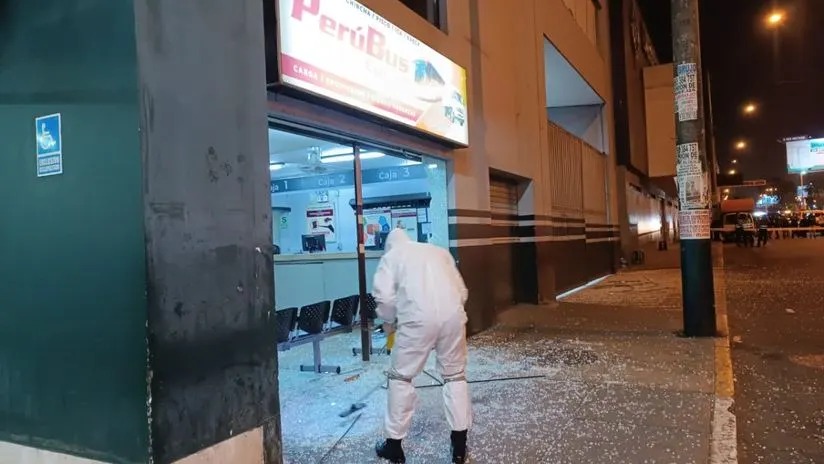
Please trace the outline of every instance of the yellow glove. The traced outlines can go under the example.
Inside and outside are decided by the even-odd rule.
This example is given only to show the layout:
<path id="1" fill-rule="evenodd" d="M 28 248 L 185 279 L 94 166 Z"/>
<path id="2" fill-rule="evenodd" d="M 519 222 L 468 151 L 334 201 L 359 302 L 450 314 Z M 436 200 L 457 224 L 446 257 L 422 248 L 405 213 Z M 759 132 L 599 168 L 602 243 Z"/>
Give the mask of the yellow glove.
<path id="1" fill-rule="evenodd" d="M 387 351 L 391 351 L 394 345 L 396 332 L 392 331 L 387 337 L 386 346 Z"/>

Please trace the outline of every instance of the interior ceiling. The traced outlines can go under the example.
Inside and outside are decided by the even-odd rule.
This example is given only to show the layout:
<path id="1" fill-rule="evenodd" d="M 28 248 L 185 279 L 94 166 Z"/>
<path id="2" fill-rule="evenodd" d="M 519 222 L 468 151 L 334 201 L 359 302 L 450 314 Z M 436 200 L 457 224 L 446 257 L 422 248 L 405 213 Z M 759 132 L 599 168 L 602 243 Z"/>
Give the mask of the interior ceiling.
<path id="1" fill-rule="evenodd" d="M 276 130 L 270 128 L 268 132 L 270 159 L 270 163 L 276 163 L 280 162 L 289 163 L 304 162 L 306 159 L 309 148 L 314 147 L 318 147 L 322 150 L 327 150 L 332 148 L 341 146 L 338 144 L 287 132 Z"/>
<path id="2" fill-rule="evenodd" d="M 585 80 L 549 40 L 544 39 L 544 60 L 546 84 L 547 107 L 581 106 L 588 105 L 600 105 L 604 103 L 603 99 L 593 90 Z"/>
<path id="3" fill-rule="evenodd" d="M 321 152 L 327 151 L 322 156 L 352 155 L 351 147 L 315 138 L 300 135 L 270 128 L 268 132 L 270 159 L 270 164 L 284 164 L 272 172 L 272 178 L 290 178 L 338 172 L 353 171 L 353 165 L 351 160 L 343 159 L 339 162 L 315 164 L 309 160 L 310 150 L 314 147 L 320 148 Z M 399 157 L 387 155 L 362 160 L 362 169 L 368 169 L 415 164 L 418 163 Z M 305 169 L 312 167 L 317 169 L 309 172 Z M 375 156 L 375 152 L 370 152 L 369 156 Z"/>

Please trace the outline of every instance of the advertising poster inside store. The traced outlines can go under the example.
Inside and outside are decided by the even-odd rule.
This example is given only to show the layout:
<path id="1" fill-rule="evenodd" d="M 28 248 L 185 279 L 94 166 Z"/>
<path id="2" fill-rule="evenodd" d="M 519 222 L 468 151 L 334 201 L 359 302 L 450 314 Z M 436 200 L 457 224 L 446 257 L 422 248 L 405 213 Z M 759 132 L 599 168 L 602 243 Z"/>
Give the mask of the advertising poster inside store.
<path id="1" fill-rule="evenodd" d="M 354 0 L 278 0 L 278 35 L 280 78 L 284 84 L 307 91 L 451 141 L 463 145 L 468 145 L 467 79 L 465 70 L 374 12 Z"/>
<path id="2" fill-rule="evenodd" d="M 364 211 L 364 245 L 367 247 L 373 247 L 378 245 L 381 234 L 387 234 L 391 231 L 392 211 L 388 208 L 377 208 Z"/>
<path id="3" fill-rule="evenodd" d="M 306 209 L 307 229 L 308 234 L 313 235 L 324 235 L 326 243 L 332 243 L 336 242 L 335 224 L 335 208 L 330 204 L 311 206 Z"/>
<path id="4" fill-rule="evenodd" d="M 418 212 L 416 208 L 399 208 L 392 210 L 392 218 L 393 228 L 396 228 L 405 230 L 407 234 L 412 241 L 418 241 Z"/>

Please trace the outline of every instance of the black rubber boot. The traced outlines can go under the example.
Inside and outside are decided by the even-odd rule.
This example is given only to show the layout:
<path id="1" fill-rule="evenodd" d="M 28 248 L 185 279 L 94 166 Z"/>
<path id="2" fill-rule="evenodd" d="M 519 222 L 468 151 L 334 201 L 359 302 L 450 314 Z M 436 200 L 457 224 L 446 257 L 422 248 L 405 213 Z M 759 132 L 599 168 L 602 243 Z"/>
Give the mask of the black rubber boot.
<path id="1" fill-rule="evenodd" d="M 467 430 L 462 431 L 452 431 L 451 434 L 452 460 L 453 464 L 464 464 L 466 459 L 467 449 L 466 443 L 467 441 Z"/>
<path id="2" fill-rule="evenodd" d="M 384 441 L 379 441 L 376 445 L 375 450 L 378 457 L 385 459 L 395 464 L 406 464 L 405 456 L 401 444 L 401 440 L 387 439 Z"/>

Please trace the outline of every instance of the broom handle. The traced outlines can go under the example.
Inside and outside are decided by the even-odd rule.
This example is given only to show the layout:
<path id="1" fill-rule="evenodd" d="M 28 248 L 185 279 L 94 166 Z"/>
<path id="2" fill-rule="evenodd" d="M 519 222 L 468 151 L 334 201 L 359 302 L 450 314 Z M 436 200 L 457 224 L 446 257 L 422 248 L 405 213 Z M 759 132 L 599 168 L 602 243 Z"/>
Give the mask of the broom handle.
<path id="1" fill-rule="evenodd" d="M 391 350 L 394 344 L 395 340 L 395 336 L 396 332 L 394 331 L 387 336 L 386 343 L 384 350 Z M 383 386 L 385 381 L 383 379 L 379 384 L 374 387 L 365 395 L 361 398 L 359 402 L 363 402 L 377 390 Z"/>

